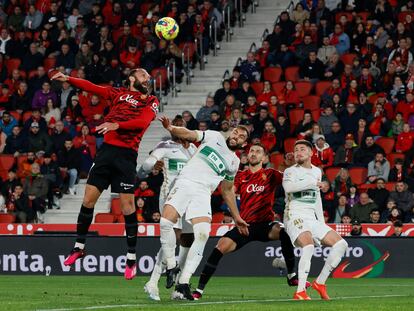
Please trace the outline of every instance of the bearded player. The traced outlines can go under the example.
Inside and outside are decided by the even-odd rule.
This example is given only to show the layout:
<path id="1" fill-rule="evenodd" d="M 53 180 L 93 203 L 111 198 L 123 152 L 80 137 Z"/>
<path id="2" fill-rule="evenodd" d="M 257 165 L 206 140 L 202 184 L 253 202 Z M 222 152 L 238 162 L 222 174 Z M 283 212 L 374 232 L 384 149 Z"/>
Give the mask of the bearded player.
<path id="1" fill-rule="evenodd" d="M 76 87 L 110 101 L 109 112 L 105 117 L 105 122 L 96 127 L 96 132 L 104 135 L 104 144 L 98 152 L 93 165 L 89 173 L 82 205 L 77 220 L 77 238 L 73 249 L 63 263 L 67 266 L 73 265 L 77 259 L 85 256 L 85 246 L 86 236 L 93 219 L 94 207 L 102 192 L 111 184 L 111 191 L 120 194 L 121 206 L 125 221 L 125 228 L 127 244 L 127 262 L 124 275 L 126 279 L 133 279 L 136 274 L 136 261 L 137 221 L 134 200 L 134 187 L 136 176 L 136 164 L 138 148 L 143 135 L 158 111 L 159 104 L 156 97 L 150 95 L 150 75 L 143 69 L 135 69 L 130 72 L 127 82 L 129 88 L 119 88 L 98 86 L 86 80 L 67 76 L 62 73 L 55 74 L 51 79 L 63 82 L 66 81 Z"/>
<path id="2" fill-rule="evenodd" d="M 172 135 L 171 140 L 163 141 L 156 146 L 149 157 L 145 161 L 142 166 L 144 171 L 149 172 L 155 167 L 163 168 L 164 180 L 160 190 L 159 207 L 162 214 L 164 204 L 175 180 L 185 165 L 195 153 L 198 148 L 193 144 Z M 183 267 L 190 247 L 193 241 L 193 230 L 191 225 L 187 222 L 180 219 L 174 226 L 175 231 L 180 244 L 178 258 L 178 265 Z M 160 301 L 158 283 L 165 266 L 162 261 L 163 255 L 161 248 L 157 255 L 157 259 L 149 281 L 145 284 L 144 289 L 150 299 Z M 172 122 L 172 126 L 185 127 L 186 123 L 182 118 L 176 117 Z"/>
<path id="3" fill-rule="evenodd" d="M 179 268 L 182 268 L 181 274 L 175 289 L 175 294 L 179 295 L 181 299 L 193 300 L 189 282 L 192 275 L 201 261 L 204 249 L 208 239 L 211 227 L 211 194 L 222 181 L 222 195 L 230 210 L 237 226 L 242 233 L 248 235 L 248 225 L 240 216 L 237 208 L 233 186 L 235 177 L 240 161 L 234 151 L 246 146 L 249 135 L 249 130 L 243 126 L 239 126 L 234 129 L 227 140 L 218 132 L 209 130 L 205 131 L 192 131 L 182 127 L 173 126 L 167 117 L 159 118 L 164 126 L 172 135 L 184 140 L 201 142 L 197 152 L 187 163 L 176 180 L 165 203 L 160 223 L 161 235 L 160 239 L 165 262 L 167 267 L 166 271 L 167 281 L 166 287 L 170 288 L 174 283 L 174 277 Z M 178 267 L 175 260 L 176 237 L 174 233 L 174 225 L 182 216 L 184 221 L 189 221 L 193 225 L 194 239 L 183 267 Z"/>
<path id="4" fill-rule="evenodd" d="M 226 233 L 218 242 L 207 261 L 200 276 L 197 289 L 192 293 L 195 300 L 201 299 L 204 290 L 209 280 L 216 270 L 219 262 L 224 255 L 238 250 L 249 243 L 255 241 L 259 241 L 266 242 L 276 240 L 281 240 L 282 250 L 288 272 L 287 278 L 289 286 L 297 286 L 298 282 L 297 277 L 294 271 L 295 262 L 294 249 L 289 237 L 279 223 L 274 221 L 273 203 L 276 187 L 282 183 L 282 173 L 270 168 L 267 169 L 263 168 L 263 161 L 266 155 L 264 147 L 260 144 L 256 144 L 250 147 L 248 155 L 249 168 L 243 171 L 239 171 L 236 176 L 234 185 L 236 193 L 240 193 L 240 215 L 249 225 L 249 236 L 241 235 L 236 227 Z"/>
<path id="5" fill-rule="evenodd" d="M 298 278 L 299 280 L 297 290 L 293 297 L 296 300 L 308 300 L 312 299 L 306 294 L 306 284 L 311 264 L 311 260 L 314 250 L 314 241 L 320 242 L 326 246 L 330 246 L 331 250 L 325 262 L 323 269 L 317 278 L 312 284 L 312 288 L 318 292 L 322 299 L 329 300 L 325 283 L 331 272 L 338 265 L 348 246 L 347 242 L 337 233 L 325 224 L 320 193 L 322 172 L 319 168 L 311 164 L 312 150 L 312 144 L 305 140 L 299 140 L 295 143 L 294 150 L 294 156 L 296 164 L 286 169 L 283 176 L 283 185 L 286 195 L 286 206 L 284 214 L 284 224 L 287 232 L 295 246 L 302 248 L 302 254 L 298 266 Z"/>

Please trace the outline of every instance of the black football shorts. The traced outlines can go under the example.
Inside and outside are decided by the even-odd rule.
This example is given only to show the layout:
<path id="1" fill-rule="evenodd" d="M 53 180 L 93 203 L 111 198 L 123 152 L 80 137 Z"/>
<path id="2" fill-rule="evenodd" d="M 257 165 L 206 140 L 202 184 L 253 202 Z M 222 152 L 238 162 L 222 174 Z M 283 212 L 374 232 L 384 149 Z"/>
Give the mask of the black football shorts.
<path id="1" fill-rule="evenodd" d="M 94 163 L 90 169 L 87 184 L 97 187 L 101 192 L 106 189 L 111 185 L 111 191 L 115 193 L 127 193 L 131 194 L 134 193 L 136 176 L 137 155 L 137 151 L 127 148 L 119 147 L 104 143 L 97 153 Z"/>

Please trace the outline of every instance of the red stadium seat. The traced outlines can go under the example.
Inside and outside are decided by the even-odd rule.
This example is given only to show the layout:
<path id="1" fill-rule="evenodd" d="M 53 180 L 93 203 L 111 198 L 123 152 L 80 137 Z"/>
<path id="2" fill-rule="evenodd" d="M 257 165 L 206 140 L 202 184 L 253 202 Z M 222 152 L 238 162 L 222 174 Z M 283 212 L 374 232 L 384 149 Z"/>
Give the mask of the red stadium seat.
<path id="1" fill-rule="evenodd" d="M 321 113 L 320 109 L 316 109 L 318 110 L 312 110 L 311 112 L 313 121 L 316 122 L 318 122 L 320 117 Z"/>
<path id="2" fill-rule="evenodd" d="M 22 117 L 22 121 L 25 122 L 29 119 L 31 118 L 32 114 L 32 112 L 31 111 L 28 111 L 24 112 Z"/>
<path id="3" fill-rule="evenodd" d="M 370 189 L 372 189 L 376 188 L 376 184 L 375 183 L 373 184 L 362 184 L 358 186 L 358 190 L 361 192 L 366 192 Z"/>
<path id="4" fill-rule="evenodd" d="M 390 192 L 395 191 L 395 186 L 396 182 L 389 182 L 385 183 L 385 189 L 386 189 Z"/>
<path id="5" fill-rule="evenodd" d="M 387 156 L 386 156 L 390 164 L 391 169 L 393 166 L 394 168 L 395 162 L 395 160 L 398 159 L 402 159 L 404 162 L 405 156 L 405 155 L 401 153 L 389 153 L 391 154 L 387 154 Z"/>
<path id="6" fill-rule="evenodd" d="M 285 75 L 285 81 L 294 81 L 294 82 L 299 80 L 299 66 L 291 66 L 293 67 L 288 67 L 286 68 L 284 73 Z"/>
<path id="7" fill-rule="evenodd" d="M 112 198 L 111 203 L 111 213 L 114 215 L 122 215 L 122 211 L 121 207 L 120 198 Z"/>
<path id="8" fill-rule="evenodd" d="M 5 65 L 7 69 L 8 74 L 11 75 L 12 71 L 19 68 L 20 64 L 21 64 L 21 60 L 17 58 L 13 58 L 5 60 Z"/>
<path id="9" fill-rule="evenodd" d="M 22 117 L 20 113 L 16 111 L 10 111 L 10 113 L 17 122 L 20 122 L 21 118 Z"/>
<path id="10" fill-rule="evenodd" d="M 272 89 L 276 94 L 280 94 L 284 88 L 286 84 L 286 82 L 277 82 L 272 84 Z"/>
<path id="11" fill-rule="evenodd" d="M 344 64 L 352 65 L 354 60 L 357 55 L 353 53 L 345 53 L 347 54 L 343 54 L 340 58 Z"/>
<path id="12" fill-rule="evenodd" d="M 374 142 L 378 145 L 382 147 L 387 155 L 391 153 L 393 150 L 395 142 L 394 138 L 388 137 L 380 137 Z"/>
<path id="13" fill-rule="evenodd" d="M 179 44 L 179 47 L 182 51 L 184 54 L 184 58 L 186 62 L 187 60 L 191 62 L 193 58 L 193 56 L 196 50 L 195 43 L 193 42 L 187 42 Z"/>
<path id="14" fill-rule="evenodd" d="M 398 14 L 398 21 L 404 23 L 407 15 L 411 15 L 413 18 L 414 20 L 414 13 L 412 12 L 402 12 Z"/>
<path id="15" fill-rule="evenodd" d="M 272 153 L 270 156 L 270 161 L 273 165 L 274 169 L 278 169 L 278 168 L 284 161 L 284 155 L 281 153 Z"/>
<path id="16" fill-rule="evenodd" d="M 46 58 L 43 63 L 46 73 L 47 72 L 51 69 L 54 69 L 55 68 L 56 60 L 55 58 L 49 58 L 51 57 L 47 58 Z"/>
<path id="17" fill-rule="evenodd" d="M 340 167 L 329 167 L 325 169 L 325 174 L 327 179 L 332 183 L 335 179 L 341 169 Z"/>
<path id="18" fill-rule="evenodd" d="M 297 139 L 293 137 L 292 137 L 285 139 L 284 144 L 284 149 L 285 153 L 293 152 L 294 150 L 294 145 Z"/>
<path id="19" fill-rule="evenodd" d="M 159 68 L 153 69 L 151 72 L 151 77 L 155 79 L 157 88 L 158 88 L 162 85 L 162 86 L 164 89 L 168 82 L 167 70 L 165 67 L 161 67 Z"/>
<path id="20" fill-rule="evenodd" d="M 6 224 L 15 222 L 15 216 L 11 214 L 0 214 L 0 223 L 6 223 Z"/>
<path id="21" fill-rule="evenodd" d="M 253 82 L 251 85 L 252 88 L 256 95 L 257 96 L 263 92 L 264 87 L 264 83 L 262 82 Z"/>
<path id="22" fill-rule="evenodd" d="M 313 95 L 308 95 L 302 99 L 303 105 L 304 103 L 304 107 L 305 111 L 307 109 L 312 111 L 313 110 L 319 110 L 320 108 L 320 104 L 321 100 L 319 96 Z"/>
<path id="23" fill-rule="evenodd" d="M 217 212 L 212 215 L 212 223 L 222 223 L 224 218 L 224 213 L 222 212 Z"/>
<path id="24" fill-rule="evenodd" d="M 278 67 L 269 67 L 264 70 L 264 80 L 268 80 L 271 83 L 279 82 L 282 74 L 282 69 Z"/>
<path id="25" fill-rule="evenodd" d="M 373 105 L 375 104 L 379 96 L 377 95 L 379 94 L 374 94 L 368 97 L 368 102 Z"/>
<path id="26" fill-rule="evenodd" d="M 315 86 L 315 92 L 317 96 L 321 96 L 332 84 L 332 82 L 330 81 L 318 81 Z"/>
<path id="27" fill-rule="evenodd" d="M 114 223 L 115 217 L 113 214 L 109 213 L 97 213 L 95 217 L 95 223 Z"/>
<path id="28" fill-rule="evenodd" d="M 37 74 L 37 70 L 31 70 L 28 74 L 28 79 L 30 79 L 34 78 Z"/>
<path id="29" fill-rule="evenodd" d="M 347 18 L 348 23 L 351 23 L 353 21 L 353 17 L 352 13 L 348 12 L 338 12 L 337 14 L 336 12 L 335 18 L 335 22 L 338 23 L 341 17 L 341 16 L 345 15 Z"/>
<path id="30" fill-rule="evenodd" d="M 368 17 L 369 17 L 371 13 L 369 12 L 359 12 L 358 11 L 357 16 L 360 16 L 362 19 L 364 24 L 365 22 L 366 24 Z"/>
<path id="31" fill-rule="evenodd" d="M 296 126 L 302 119 L 303 121 L 304 113 L 304 109 L 298 108 L 294 108 L 296 109 L 291 109 L 289 112 L 289 116 L 290 124 L 294 126 Z"/>
<path id="32" fill-rule="evenodd" d="M 349 173 L 351 180 L 353 184 L 360 185 L 366 182 L 367 178 L 367 170 L 366 168 L 354 167 L 349 169 Z"/>
<path id="33" fill-rule="evenodd" d="M 300 82 L 295 82 L 295 88 L 297 91 L 300 98 L 306 97 L 307 96 L 311 93 L 313 86 L 311 82 L 305 81 L 298 81 Z"/>
<path id="34" fill-rule="evenodd" d="M 12 168 L 15 163 L 15 159 L 13 155 L 1 154 L 0 157 L 0 169 L 3 170 L 8 170 Z"/>

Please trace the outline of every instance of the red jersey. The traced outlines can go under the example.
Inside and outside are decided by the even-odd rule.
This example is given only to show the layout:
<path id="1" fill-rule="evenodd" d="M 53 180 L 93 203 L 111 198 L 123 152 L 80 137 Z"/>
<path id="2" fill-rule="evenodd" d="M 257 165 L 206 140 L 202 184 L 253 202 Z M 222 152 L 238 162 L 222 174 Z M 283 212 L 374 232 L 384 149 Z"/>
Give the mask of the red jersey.
<path id="1" fill-rule="evenodd" d="M 234 184 L 236 188 L 236 193 L 239 193 L 241 202 L 240 211 L 240 216 L 248 223 L 270 222 L 274 220 L 274 213 L 273 209 L 274 197 L 276 186 L 282 184 L 282 173 L 270 168 L 266 169 L 262 169 L 253 174 L 249 169 L 243 171 L 239 171 L 236 176 Z"/>
<path id="2" fill-rule="evenodd" d="M 94 93 L 104 99 L 111 100 L 109 113 L 105 117 L 105 122 L 117 123 L 120 127 L 115 131 L 110 131 L 104 135 L 104 142 L 108 144 L 126 148 L 130 148 L 138 151 L 139 145 L 143 135 L 158 111 L 159 102 L 155 96 L 142 94 L 142 93 L 123 88 L 105 87 L 96 85 L 86 80 L 70 77 L 68 82 L 73 85 L 88 92 Z"/>

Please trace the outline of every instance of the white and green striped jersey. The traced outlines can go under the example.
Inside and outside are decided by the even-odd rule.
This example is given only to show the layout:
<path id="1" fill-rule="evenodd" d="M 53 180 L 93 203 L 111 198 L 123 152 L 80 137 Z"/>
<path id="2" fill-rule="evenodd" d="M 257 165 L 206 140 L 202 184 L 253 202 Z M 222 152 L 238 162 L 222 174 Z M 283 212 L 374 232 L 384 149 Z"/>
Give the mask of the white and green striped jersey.
<path id="1" fill-rule="evenodd" d="M 166 141 L 162 141 L 155 147 L 150 156 L 144 163 L 143 166 L 144 170 L 150 171 L 154 165 L 156 161 L 164 161 L 164 170 L 163 168 L 164 180 L 161 188 L 160 196 L 166 198 L 169 192 L 174 181 L 178 175 L 185 165 L 197 151 L 197 147 L 193 144 L 190 144 L 188 148 L 186 148 L 181 144 L 170 140 Z"/>
<path id="2" fill-rule="evenodd" d="M 204 185 L 212 192 L 216 189 L 220 182 L 224 179 L 232 181 L 234 178 L 238 170 L 240 161 L 236 154 L 227 147 L 226 141 L 220 132 L 208 130 L 206 131 L 197 131 L 198 137 L 197 141 L 201 142 L 196 153 L 185 166 L 178 177 L 180 179 L 190 180 L 198 183 Z"/>

